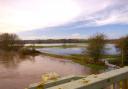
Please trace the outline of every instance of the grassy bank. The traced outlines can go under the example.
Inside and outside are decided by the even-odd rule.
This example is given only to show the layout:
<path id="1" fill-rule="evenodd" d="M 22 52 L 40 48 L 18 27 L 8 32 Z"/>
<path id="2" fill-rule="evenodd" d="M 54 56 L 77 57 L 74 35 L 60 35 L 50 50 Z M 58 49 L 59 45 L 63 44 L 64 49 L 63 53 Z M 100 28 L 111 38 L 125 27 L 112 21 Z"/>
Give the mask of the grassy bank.
<path id="1" fill-rule="evenodd" d="M 105 65 L 101 64 L 101 65 L 93 63 L 88 63 L 90 62 L 86 61 L 90 59 L 88 57 L 84 58 L 86 57 L 82 55 L 60 55 L 47 53 L 41 53 L 44 55 L 58 58 L 66 59 L 71 60 L 76 63 L 78 63 L 82 65 L 87 66 L 96 70 L 99 70 L 107 68 Z"/>
<path id="2" fill-rule="evenodd" d="M 49 56 L 59 58 L 71 60 L 74 62 L 79 63 L 79 64 L 87 66 L 98 70 L 103 69 L 107 68 L 106 67 L 103 63 L 96 63 L 98 64 L 95 63 L 91 60 L 90 59 L 87 55 L 77 54 L 66 55 L 62 55 L 47 53 L 40 53 L 47 56 Z M 59 49 L 64 48 L 73 48 L 76 47 L 74 48 L 79 47 L 84 47 L 82 46 L 78 45 L 80 46 L 76 45 L 59 45 L 57 46 L 34 46 L 35 50 L 37 48 L 61 48 Z M 103 59 L 106 59 L 113 63 L 116 63 L 118 60 L 117 61 L 118 57 L 117 55 L 105 55 L 104 54 Z M 33 48 L 33 46 L 28 46 L 25 48 Z"/>

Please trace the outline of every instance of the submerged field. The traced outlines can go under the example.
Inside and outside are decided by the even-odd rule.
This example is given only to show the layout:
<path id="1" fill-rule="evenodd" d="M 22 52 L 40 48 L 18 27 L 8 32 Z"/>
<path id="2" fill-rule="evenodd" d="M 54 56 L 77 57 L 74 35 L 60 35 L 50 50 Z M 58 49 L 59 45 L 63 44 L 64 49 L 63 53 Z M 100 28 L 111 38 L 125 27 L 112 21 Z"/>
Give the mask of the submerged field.
<path id="1" fill-rule="evenodd" d="M 86 54 L 85 56 L 86 50 L 86 46 L 89 44 L 85 43 L 70 43 L 64 44 L 60 43 L 62 44 L 37 44 L 34 46 L 36 50 L 37 50 L 43 53 L 43 55 L 44 55 L 60 58 L 66 58 L 72 60 L 77 63 L 88 66 L 92 68 L 94 68 L 98 70 L 106 68 L 104 65 L 102 65 L 91 63 L 88 62 L 89 58 Z M 106 59 L 112 62 L 118 61 L 118 55 L 117 57 L 118 52 L 115 47 L 114 44 L 106 44 L 105 51 L 106 54 L 103 57 L 103 59 Z M 27 47 L 31 48 L 32 46 L 31 45 L 27 46 Z"/>

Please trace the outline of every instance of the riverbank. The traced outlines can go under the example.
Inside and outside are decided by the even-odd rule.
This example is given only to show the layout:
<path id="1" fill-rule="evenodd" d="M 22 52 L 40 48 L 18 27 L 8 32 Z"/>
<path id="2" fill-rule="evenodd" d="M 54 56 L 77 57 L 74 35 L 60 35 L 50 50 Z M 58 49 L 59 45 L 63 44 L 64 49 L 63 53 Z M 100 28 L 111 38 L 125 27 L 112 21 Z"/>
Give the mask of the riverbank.
<path id="1" fill-rule="evenodd" d="M 72 60 L 73 62 L 78 63 L 82 65 L 87 66 L 96 70 L 102 70 L 107 68 L 108 67 L 103 64 L 105 63 L 99 63 L 101 64 L 97 63 L 98 64 L 93 63 L 89 63 L 89 61 L 86 61 L 89 59 L 84 57 L 85 56 L 79 55 L 76 56 L 72 55 L 60 55 L 47 53 L 41 52 L 42 55 L 53 57 L 58 58 L 67 59 L 65 60 L 69 59 L 67 60 Z"/>
<path id="2" fill-rule="evenodd" d="M 27 48 L 31 48 L 29 49 L 33 48 L 38 49 L 39 52 L 40 50 L 41 54 L 49 56 L 58 58 L 67 59 L 71 60 L 82 65 L 88 66 L 92 68 L 94 68 L 98 70 L 107 68 L 103 62 L 99 62 L 95 63 L 91 60 L 90 59 L 88 56 L 82 53 L 77 53 L 81 51 L 81 49 L 87 48 L 85 47 L 88 45 L 82 44 L 56 44 L 52 45 L 43 45 L 45 46 L 37 45 L 32 45 L 25 47 Z M 105 55 L 104 54 L 103 59 L 106 59 L 110 61 L 115 63 L 117 61 L 118 57 L 117 55 Z M 67 51 L 67 55 L 66 53 Z"/>

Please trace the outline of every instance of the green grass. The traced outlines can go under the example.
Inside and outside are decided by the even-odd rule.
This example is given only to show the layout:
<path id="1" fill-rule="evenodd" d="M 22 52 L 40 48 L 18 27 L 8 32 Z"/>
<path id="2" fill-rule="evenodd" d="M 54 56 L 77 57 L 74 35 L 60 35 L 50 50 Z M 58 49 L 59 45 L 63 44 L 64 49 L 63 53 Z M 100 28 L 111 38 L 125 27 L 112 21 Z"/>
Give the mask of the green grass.
<path id="1" fill-rule="evenodd" d="M 90 59 L 87 55 L 77 54 L 65 55 L 61 55 L 46 53 L 41 53 L 44 55 L 53 57 L 60 58 L 64 59 L 71 60 L 76 63 L 78 63 L 82 65 L 87 66 L 95 70 L 102 70 L 108 68 L 103 64 L 105 63 L 95 63 L 92 61 Z M 114 55 L 105 55 L 102 57 L 110 62 L 110 63 L 118 65 L 120 64 L 121 60 L 119 57 L 120 56 Z"/>
<path id="2" fill-rule="evenodd" d="M 106 69 L 107 67 L 107 66 L 95 64 L 89 64 L 85 65 L 93 69 L 98 70 Z"/>
<path id="3" fill-rule="evenodd" d="M 118 55 L 104 55 L 103 58 L 115 59 L 119 57 Z"/>

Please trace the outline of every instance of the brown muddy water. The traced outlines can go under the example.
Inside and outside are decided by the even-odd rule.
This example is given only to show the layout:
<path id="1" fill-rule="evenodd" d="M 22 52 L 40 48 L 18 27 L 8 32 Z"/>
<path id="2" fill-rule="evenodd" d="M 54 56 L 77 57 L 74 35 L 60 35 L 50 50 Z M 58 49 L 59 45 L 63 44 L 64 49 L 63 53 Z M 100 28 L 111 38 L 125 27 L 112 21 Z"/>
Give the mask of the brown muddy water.
<path id="1" fill-rule="evenodd" d="M 5 54 L 7 53 L 0 55 L 0 89 L 23 89 L 28 86 L 28 85 L 33 83 L 38 82 L 41 80 L 41 75 L 45 73 L 51 72 L 55 72 L 62 76 L 75 75 L 86 75 L 91 74 L 96 71 L 93 71 L 95 70 L 89 68 L 73 62 L 72 61 L 56 58 L 46 56 L 42 55 L 34 56 L 21 56 L 14 54 Z"/>

